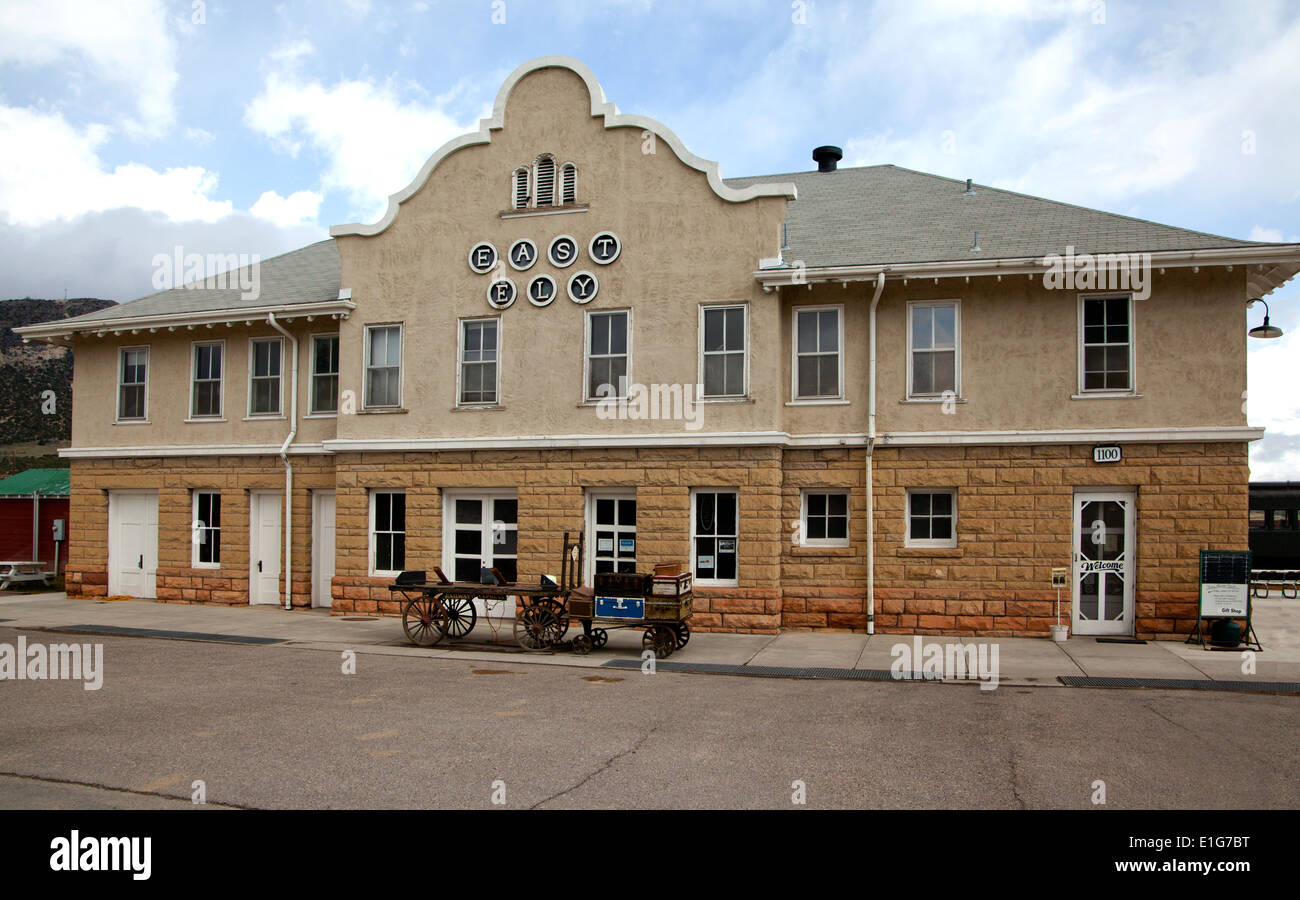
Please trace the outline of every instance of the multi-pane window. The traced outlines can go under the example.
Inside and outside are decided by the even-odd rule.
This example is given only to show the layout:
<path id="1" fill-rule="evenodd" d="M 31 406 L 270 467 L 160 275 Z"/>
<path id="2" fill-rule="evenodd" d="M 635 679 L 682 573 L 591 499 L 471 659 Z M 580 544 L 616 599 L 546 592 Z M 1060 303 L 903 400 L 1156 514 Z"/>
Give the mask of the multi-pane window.
<path id="1" fill-rule="evenodd" d="M 628 372 L 628 331 L 629 315 L 627 311 L 592 313 L 588 316 L 589 336 L 587 399 L 593 400 L 626 396 L 626 380 Z"/>
<path id="2" fill-rule="evenodd" d="M 218 342 L 193 344 L 193 360 L 191 408 L 191 417 L 220 417 L 222 412 L 223 344 Z"/>
<path id="3" fill-rule="evenodd" d="M 1113 297 L 1090 297 L 1082 299 L 1082 391 L 1132 391 L 1131 301 L 1127 295 Z"/>
<path id="4" fill-rule="evenodd" d="M 375 574 L 400 572 L 405 566 L 405 496 L 404 492 L 374 491 L 371 495 L 371 531 L 372 569 Z"/>
<path id="5" fill-rule="evenodd" d="M 400 405 L 401 368 L 401 327 L 397 325 L 371 326 L 367 328 L 365 407 L 369 408 L 380 407 L 396 407 Z"/>
<path id="6" fill-rule="evenodd" d="M 634 573 L 637 567 L 636 558 L 636 525 L 637 503 L 635 493 L 625 494 L 596 493 L 589 498 L 589 510 L 593 527 L 591 535 L 594 539 L 588 550 L 594 561 L 594 573 Z"/>
<path id="7" fill-rule="evenodd" d="M 703 395 L 707 397 L 744 397 L 746 392 L 745 378 L 746 362 L 746 307 L 741 306 L 703 308 L 702 314 Z"/>
<path id="8" fill-rule="evenodd" d="M 803 493 L 803 544 L 813 546 L 848 546 L 848 491 L 837 491 L 808 490 Z"/>
<path id="9" fill-rule="evenodd" d="M 949 490 L 934 491 L 924 490 L 909 490 L 907 496 L 907 531 L 906 546 L 923 547 L 956 547 L 955 520 L 956 516 L 955 491 Z"/>
<path id="10" fill-rule="evenodd" d="M 479 582 L 482 568 L 497 568 L 507 582 L 516 582 L 518 573 L 518 502 L 514 492 L 448 492 L 444 498 L 445 508 L 451 517 L 444 520 L 444 560 L 450 555 L 452 576 L 455 581 Z"/>
<path id="11" fill-rule="evenodd" d="M 120 356 L 118 399 L 118 420 L 146 419 L 146 400 L 148 357 L 148 348 L 122 349 Z"/>
<path id="12" fill-rule="evenodd" d="M 498 399 L 498 350 L 499 318 L 462 321 L 461 328 L 460 391 L 458 403 L 462 405 L 495 404 Z"/>
<path id="13" fill-rule="evenodd" d="M 194 545 L 193 560 L 195 566 L 216 566 L 220 564 L 221 496 L 219 492 L 195 491 L 193 495 L 193 505 L 192 540 Z"/>
<path id="14" fill-rule="evenodd" d="M 937 396 L 947 392 L 958 393 L 958 305 L 954 302 L 914 303 L 908 305 L 910 320 L 909 396 Z"/>
<path id="15" fill-rule="evenodd" d="M 278 338 L 271 339 L 255 339 L 251 343 L 250 415 L 278 415 L 281 410 L 281 375 L 282 341 Z"/>
<path id="16" fill-rule="evenodd" d="M 339 351 L 339 335 L 319 335 L 312 338 L 311 414 L 329 414 L 337 412 L 338 403 Z"/>
<path id="17" fill-rule="evenodd" d="M 812 309 L 800 308 L 795 311 L 795 345 L 796 349 L 795 372 L 795 399 L 837 399 L 841 397 L 840 373 L 841 369 L 840 324 L 840 310 L 836 308 L 822 308 Z"/>
<path id="18" fill-rule="evenodd" d="M 733 491 L 713 491 L 702 490 L 693 492 L 693 519 L 692 536 L 694 571 L 696 579 L 702 582 L 724 582 L 735 583 L 737 579 L 737 534 L 738 524 L 737 493 Z"/>

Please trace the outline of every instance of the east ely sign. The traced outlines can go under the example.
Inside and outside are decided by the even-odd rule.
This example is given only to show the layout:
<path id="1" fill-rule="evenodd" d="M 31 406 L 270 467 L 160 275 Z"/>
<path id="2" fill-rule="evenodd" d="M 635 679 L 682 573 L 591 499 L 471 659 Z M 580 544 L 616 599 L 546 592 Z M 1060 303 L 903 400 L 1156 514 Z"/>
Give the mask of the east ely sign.
<path id="1" fill-rule="evenodd" d="M 512 242 L 503 257 L 494 244 L 488 241 L 481 241 L 472 247 L 468 256 L 469 267 L 475 274 L 492 276 L 487 291 L 487 301 L 492 308 L 503 310 L 513 305 L 520 294 L 520 286 L 508 273 L 507 264 L 514 272 L 527 273 L 544 258 L 554 271 L 521 276 L 522 292 L 533 306 L 542 307 L 550 305 L 559 293 L 561 281 L 569 300 L 580 305 L 588 303 L 597 296 L 600 286 L 598 277 L 592 270 L 579 268 L 567 273 L 563 271 L 574 267 L 582 255 L 582 248 L 577 239 L 570 235 L 557 235 L 543 249 L 529 238 L 521 238 Z M 592 237 L 585 248 L 587 256 L 595 265 L 604 266 L 614 263 L 621 254 L 621 240 L 612 231 L 600 231 Z"/>

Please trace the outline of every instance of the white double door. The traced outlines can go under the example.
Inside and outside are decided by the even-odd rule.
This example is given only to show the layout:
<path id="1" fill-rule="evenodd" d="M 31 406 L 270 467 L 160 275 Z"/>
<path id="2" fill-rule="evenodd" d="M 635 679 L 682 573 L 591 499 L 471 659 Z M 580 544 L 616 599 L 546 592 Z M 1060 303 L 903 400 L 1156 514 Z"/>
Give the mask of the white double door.
<path id="1" fill-rule="evenodd" d="M 114 491 L 109 493 L 109 554 L 108 593 L 113 595 L 152 599 L 156 598 L 157 554 L 158 544 L 158 498 L 156 492 Z"/>
<path id="2" fill-rule="evenodd" d="M 250 494 L 250 571 L 249 584 L 250 604 L 279 604 L 282 599 L 280 589 L 281 561 L 281 509 L 282 496 L 279 492 L 257 491 Z"/>
<path id="3" fill-rule="evenodd" d="M 518 541 L 518 513 L 517 494 L 514 490 L 490 491 L 470 491 L 446 490 L 443 496 L 443 572 L 454 581 L 480 582 L 481 570 L 495 568 L 510 582 L 517 581 Z M 512 598 L 488 604 L 481 600 L 475 600 L 477 615 L 514 618 L 516 601 Z"/>
<path id="4" fill-rule="evenodd" d="M 1074 496 L 1073 537 L 1073 602 L 1072 633 L 1080 635 L 1134 635 L 1134 600 L 1135 494 L 1131 491 L 1077 491 Z"/>

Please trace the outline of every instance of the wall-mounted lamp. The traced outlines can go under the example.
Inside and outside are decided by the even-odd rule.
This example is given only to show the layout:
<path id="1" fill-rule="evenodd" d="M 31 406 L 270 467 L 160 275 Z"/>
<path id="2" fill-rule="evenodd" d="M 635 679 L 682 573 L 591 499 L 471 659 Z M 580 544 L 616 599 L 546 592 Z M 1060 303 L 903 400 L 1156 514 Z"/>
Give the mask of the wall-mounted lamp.
<path id="1" fill-rule="evenodd" d="M 1267 339 L 1278 338 L 1282 336 L 1283 332 L 1280 328 L 1270 325 L 1269 321 L 1268 308 L 1266 301 L 1258 298 L 1254 298 L 1247 301 L 1247 309 L 1257 303 L 1263 303 L 1265 310 L 1265 315 L 1262 325 L 1250 329 L 1248 333 L 1251 337 Z"/>

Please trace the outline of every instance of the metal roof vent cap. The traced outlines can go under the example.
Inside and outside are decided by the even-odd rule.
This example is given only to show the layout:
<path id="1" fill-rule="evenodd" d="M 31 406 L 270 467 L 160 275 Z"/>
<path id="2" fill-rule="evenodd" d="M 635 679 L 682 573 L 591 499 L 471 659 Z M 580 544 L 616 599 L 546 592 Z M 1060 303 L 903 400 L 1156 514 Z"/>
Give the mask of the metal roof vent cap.
<path id="1" fill-rule="evenodd" d="M 812 152 L 812 159 L 818 163 L 818 171 L 823 173 L 836 171 L 838 161 L 843 158 L 843 152 L 840 147 L 829 145 L 816 147 Z"/>

